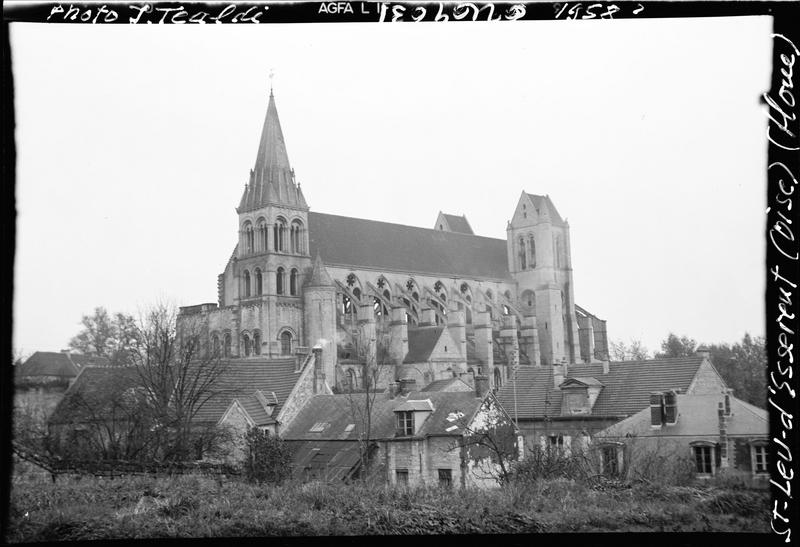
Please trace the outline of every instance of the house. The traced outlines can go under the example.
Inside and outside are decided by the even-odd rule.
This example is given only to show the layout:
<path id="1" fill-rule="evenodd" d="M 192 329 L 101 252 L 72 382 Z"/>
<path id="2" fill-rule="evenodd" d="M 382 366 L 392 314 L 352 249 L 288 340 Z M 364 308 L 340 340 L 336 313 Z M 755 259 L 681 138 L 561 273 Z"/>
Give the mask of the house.
<path id="1" fill-rule="evenodd" d="M 706 352 L 692 357 L 639 361 L 605 362 L 595 364 L 565 365 L 550 367 L 520 366 L 510 380 L 497 391 L 499 401 L 517 421 L 527 448 L 550 446 L 566 450 L 586 449 L 593 434 L 649 408 L 651 393 L 671 390 L 677 393 L 697 395 L 704 394 L 717 395 L 727 387 L 709 360 Z"/>
<path id="2" fill-rule="evenodd" d="M 391 386 L 386 392 L 374 394 L 370 413 L 365 412 L 368 393 L 315 395 L 283 431 L 282 438 L 292 447 L 294 471 L 301 477 L 329 480 L 352 478 L 370 470 L 389 484 L 398 485 L 488 486 L 497 484 L 497 478 L 520 454 L 518 437 L 513 422 L 489 389 L 488 377 L 478 376 L 474 388 L 457 379 L 440 383 L 447 390 L 437 391 L 431 385 L 417 391 L 414 379 L 407 379 Z M 489 438 L 497 444 L 497 450 L 487 449 Z M 451 385 L 459 382 L 468 389 Z"/>
<path id="3" fill-rule="evenodd" d="M 599 453 L 602 472 L 612 475 L 622 475 L 642 465 L 645 459 L 655 454 L 689 461 L 698 477 L 710 477 L 721 473 L 768 478 L 769 452 L 768 443 L 769 435 L 768 412 L 730 395 L 729 389 L 715 393 L 693 393 L 681 394 L 669 391 L 650 394 L 650 406 L 596 434 L 592 443 Z"/>
<path id="4" fill-rule="evenodd" d="M 104 357 L 70 353 L 66 351 L 58 352 L 49 352 L 37 351 L 14 370 L 15 382 L 19 385 L 43 385 L 57 383 L 67 384 L 76 378 L 82 369 L 87 366 L 95 366 L 100 367 L 109 366 L 109 360 Z"/>

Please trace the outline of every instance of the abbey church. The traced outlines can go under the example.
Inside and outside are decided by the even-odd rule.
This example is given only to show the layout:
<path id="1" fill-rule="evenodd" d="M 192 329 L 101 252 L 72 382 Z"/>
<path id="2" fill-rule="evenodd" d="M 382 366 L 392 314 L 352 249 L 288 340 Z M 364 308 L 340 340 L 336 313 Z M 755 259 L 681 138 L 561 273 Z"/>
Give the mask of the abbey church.
<path id="1" fill-rule="evenodd" d="M 334 390 L 363 386 L 371 367 L 380 368 L 379 385 L 410 379 L 420 386 L 462 375 L 484 375 L 495 389 L 501 387 L 516 366 L 546 366 L 607 361 L 606 323 L 575 304 L 569 228 L 548 196 L 522 192 L 509 221 L 505 240 L 474 235 L 467 218 L 440 212 L 431 228 L 414 227 L 311 211 L 290 164 L 273 94 L 271 90 L 257 153 L 238 207 L 238 242 L 217 282 L 218 302 L 181 308 L 179 323 L 185 329 L 188 321 L 200 322 L 212 349 L 227 358 L 258 361 L 307 356 L 313 347 L 319 351 L 325 380 Z"/>

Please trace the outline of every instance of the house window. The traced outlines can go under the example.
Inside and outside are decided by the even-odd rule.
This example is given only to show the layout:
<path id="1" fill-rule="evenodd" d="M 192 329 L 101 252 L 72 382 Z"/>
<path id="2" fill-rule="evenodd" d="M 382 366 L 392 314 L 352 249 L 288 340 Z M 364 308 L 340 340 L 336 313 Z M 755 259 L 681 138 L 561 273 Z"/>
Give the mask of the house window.
<path id="1" fill-rule="evenodd" d="M 564 439 L 562 435 L 550 435 L 548 439 L 549 443 L 548 442 L 549 446 L 555 448 L 559 449 L 563 449 L 564 443 Z"/>
<path id="2" fill-rule="evenodd" d="M 451 487 L 452 483 L 452 469 L 438 469 L 438 476 L 439 486 L 447 488 Z"/>
<path id="3" fill-rule="evenodd" d="M 407 486 L 409 481 L 409 474 L 408 469 L 396 469 L 395 474 L 396 484 L 398 485 Z"/>
<path id="4" fill-rule="evenodd" d="M 711 475 L 713 472 L 713 452 L 712 454 L 713 447 L 709 446 L 693 446 L 696 465 L 696 470 L 698 474 L 704 474 Z"/>
<path id="5" fill-rule="evenodd" d="M 280 339 L 281 343 L 281 355 L 291 355 L 291 350 L 292 336 L 290 332 L 284 331 L 281 335 Z"/>
<path id="6" fill-rule="evenodd" d="M 413 411 L 401 411 L 397 413 L 397 436 L 410 436 L 414 434 L 414 420 Z"/>
<path id="7" fill-rule="evenodd" d="M 769 455 L 767 445 L 760 444 L 762 445 L 754 445 L 751 447 L 753 462 L 753 469 L 755 473 L 768 473 Z"/>
<path id="8" fill-rule="evenodd" d="M 619 473 L 618 450 L 617 446 L 608 446 L 602 448 L 601 456 L 602 464 L 602 471 L 603 475 L 611 477 L 616 477 Z"/>

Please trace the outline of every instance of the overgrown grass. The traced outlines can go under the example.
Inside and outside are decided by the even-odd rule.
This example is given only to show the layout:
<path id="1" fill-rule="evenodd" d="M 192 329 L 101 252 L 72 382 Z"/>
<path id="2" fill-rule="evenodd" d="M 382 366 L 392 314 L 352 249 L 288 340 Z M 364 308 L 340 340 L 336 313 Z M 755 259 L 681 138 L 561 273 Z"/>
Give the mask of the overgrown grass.
<path id="1" fill-rule="evenodd" d="M 376 486 L 291 482 L 280 486 L 248 484 L 238 481 L 221 482 L 195 474 L 168 478 L 132 477 L 109 479 L 59 477 L 54 485 L 48 476 L 30 474 L 15 477 L 11 494 L 10 525 L 6 539 L 11 542 L 129 538 L 262 536 L 285 535 L 331 535 L 625 531 L 768 531 L 768 490 L 723 488 L 712 485 L 685 487 L 601 482 L 593 485 L 562 479 L 551 479 L 522 484 L 510 484 L 494 490 L 444 490 L 436 488 L 396 489 Z"/>

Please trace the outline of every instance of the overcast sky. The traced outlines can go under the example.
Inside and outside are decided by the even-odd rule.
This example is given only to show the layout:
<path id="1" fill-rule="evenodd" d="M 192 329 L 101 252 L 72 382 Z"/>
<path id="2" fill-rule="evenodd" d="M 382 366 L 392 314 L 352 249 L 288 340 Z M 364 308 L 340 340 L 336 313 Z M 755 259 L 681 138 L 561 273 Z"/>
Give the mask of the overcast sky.
<path id="1" fill-rule="evenodd" d="M 158 299 L 185 305 L 216 301 L 216 275 L 222 272 L 237 240 L 237 204 L 255 158 L 269 91 L 269 70 L 275 69 L 275 96 L 291 162 L 312 210 L 432 228 L 439 210 L 466 215 L 477 235 L 502 238 L 521 191 L 549 195 L 570 226 L 576 303 L 607 321 L 610 339 L 640 339 L 653 351 L 670 330 L 706 342 L 735 342 L 746 332 L 764 333 L 765 112 L 758 99 L 768 85 L 771 49 L 769 17 L 650 20 L 433 24 L 113 26 L 11 24 L 17 125 L 17 230 L 13 344 L 18 351 L 61 350 L 79 329 L 81 316 L 97 306 L 132 314 Z"/>

